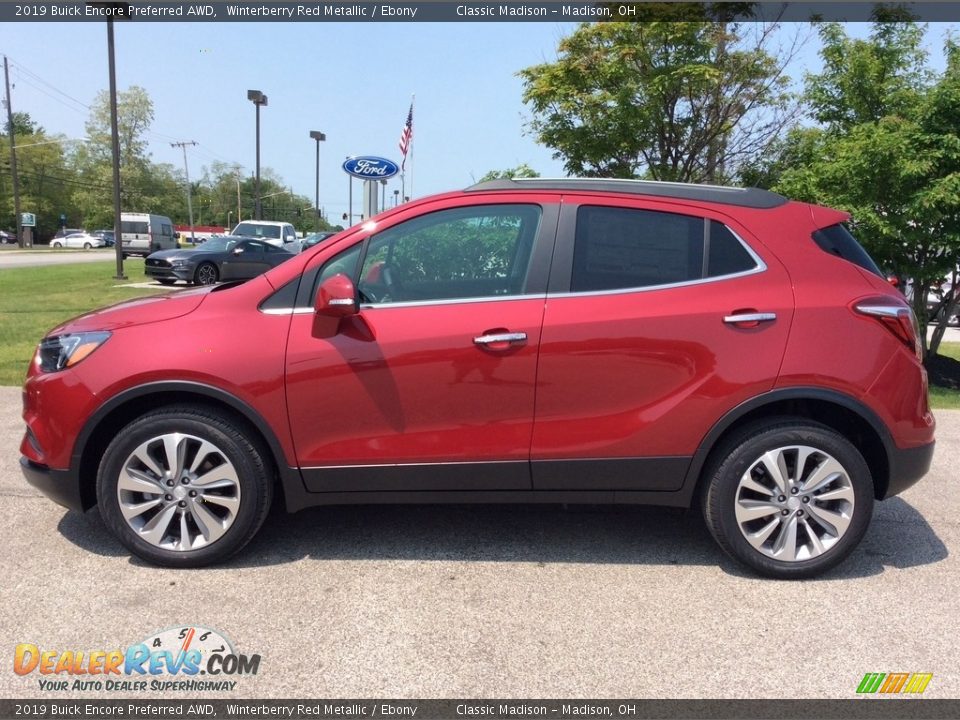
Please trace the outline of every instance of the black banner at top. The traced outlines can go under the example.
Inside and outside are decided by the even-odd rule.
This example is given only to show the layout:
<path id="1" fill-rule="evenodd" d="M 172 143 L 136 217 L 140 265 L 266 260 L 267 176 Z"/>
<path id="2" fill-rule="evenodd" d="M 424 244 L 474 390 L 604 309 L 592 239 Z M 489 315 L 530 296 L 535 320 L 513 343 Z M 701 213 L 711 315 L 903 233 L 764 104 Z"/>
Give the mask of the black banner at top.
<path id="1" fill-rule="evenodd" d="M 882 21 L 960 22 L 960 2 L 565 2 L 561 0 L 486 2 L 473 1 L 461 3 L 438 0 L 371 2 L 201 2 L 0 2 L 0 22 L 99 22 L 108 19 L 147 22 L 475 22 L 684 21 L 804 22 L 823 21 L 855 22 Z"/>

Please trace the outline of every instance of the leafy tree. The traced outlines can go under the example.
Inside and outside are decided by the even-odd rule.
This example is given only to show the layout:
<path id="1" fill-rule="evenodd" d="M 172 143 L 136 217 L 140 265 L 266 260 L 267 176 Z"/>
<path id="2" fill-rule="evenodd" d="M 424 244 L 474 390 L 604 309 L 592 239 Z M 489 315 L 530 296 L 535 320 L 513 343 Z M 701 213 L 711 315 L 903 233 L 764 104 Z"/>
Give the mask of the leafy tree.
<path id="1" fill-rule="evenodd" d="M 12 112 L 12 122 L 15 135 L 23 135 L 44 134 L 44 129 L 30 117 L 29 113 L 23 112 Z M 3 124 L 3 134 L 9 137 L 11 124 L 9 120 L 5 120 Z"/>
<path id="2" fill-rule="evenodd" d="M 100 91 L 92 104 L 89 118 L 85 126 L 88 142 L 78 148 L 73 157 L 73 163 L 80 185 L 74 197 L 76 205 L 84 223 L 89 225 L 112 224 L 112 156 L 110 104 L 108 91 Z M 151 165 L 145 136 L 154 117 L 153 104 L 147 92 L 140 86 L 131 86 L 128 90 L 117 92 L 117 109 L 122 208 L 128 211 L 148 212 L 155 211 L 162 212 L 162 208 L 154 206 L 156 198 L 150 194 L 151 176 Z"/>
<path id="3" fill-rule="evenodd" d="M 835 24 L 820 30 L 824 41 L 825 73 L 808 77 L 808 96 L 814 114 L 824 125 L 793 132 L 786 145 L 776 189 L 795 198 L 840 208 L 851 213 L 854 232 L 883 268 L 912 279 L 912 300 L 926 346 L 926 296 L 932 286 L 956 269 L 960 256 L 960 56 L 954 43 L 947 43 L 948 68 L 931 86 L 931 75 L 922 64 L 922 31 L 908 23 L 875 28 L 869 40 L 850 41 Z M 942 329 L 928 348 L 935 355 Z M 879 94 L 867 85 L 879 82 L 886 89 Z"/>
<path id="4" fill-rule="evenodd" d="M 762 154 L 794 118 L 796 108 L 787 91 L 788 78 L 783 71 L 798 47 L 797 35 L 785 49 L 771 50 L 777 25 L 743 24 L 728 22 L 651 22 L 637 23 L 607 22 L 583 25 L 560 42 L 558 61 L 528 67 L 519 73 L 524 83 L 524 100 L 534 113 L 528 127 L 541 143 L 554 149 L 570 174 L 604 177 L 632 178 L 643 175 L 657 180 L 722 182 L 735 176 L 737 169 Z"/>
<path id="5" fill-rule="evenodd" d="M 502 170 L 492 170 L 483 175 L 478 182 L 484 182 L 501 179 L 526 178 L 536 178 L 540 177 L 540 173 L 532 169 L 526 163 L 522 163 L 516 167 Z"/>
<path id="6" fill-rule="evenodd" d="M 67 167 L 64 150 L 67 140 L 63 136 L 49 135 L 24 112 L 14 113 L 13 122 L 17 152 L 18 178 L 22 211 L 35 213 L 37 221 L 35 237 L 45 237 L 53 233 L 59 225 L 59 215 L 70 207 L 70 197 L 72 190 L 70 173 Z M 0 229 L 13 229 L 16 225 L 12 186 L 9 135 L 5 135 L 0 145 Z M 9 130 L 9 121 L 4 128 Z"/>

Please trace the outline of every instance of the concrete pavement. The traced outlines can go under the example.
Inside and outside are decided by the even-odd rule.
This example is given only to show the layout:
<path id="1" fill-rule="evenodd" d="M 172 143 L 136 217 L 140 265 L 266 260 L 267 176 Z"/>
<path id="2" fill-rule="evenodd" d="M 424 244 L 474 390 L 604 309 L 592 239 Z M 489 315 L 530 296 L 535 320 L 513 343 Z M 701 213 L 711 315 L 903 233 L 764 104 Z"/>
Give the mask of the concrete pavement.
<path id="1" fill-rule="evenodd" d="M 749 576 L 717 550 L 697 514 L 651 508 L 469 507 L 339 507 L 310 510 L 290 517 L 275 511 L 253 543 L 226 567 L 186 571 L 153 568 L 131 558 L 104 528 L 96 512 L 85 515 L 64 511 L 24 484 L 17 463 L 21 432 L 19 388 L 0 387 L 0 548 L 0 596 L 4 610 L 0 617 L 0 698 L 69 697 L 38 690 L 37 675 L 18 677 L 9 665 L 16 643 L 34 642 L 46 649 L 110 649 L 136 643 L 157 629 L 195 623 L 223 631 L 242 652 L 263 655 L 259 675 L 239 679 L 237 689 L 216 697 L 767 697 L 852 697 L 865 672 L 933 672 L 925 697 L 960 697 L 960 646 L 955 639 L 960 608 L 960 497 L 955 457 L 960 447 L 960 412 L 939 411 L 938 447 L 931 475 L 902 496 L 878 505 L 865 541 L 848 562 L 819 581 L 777 582 Z M 72 698 L 106 697 L 108 693 L 76 692 Z"/>

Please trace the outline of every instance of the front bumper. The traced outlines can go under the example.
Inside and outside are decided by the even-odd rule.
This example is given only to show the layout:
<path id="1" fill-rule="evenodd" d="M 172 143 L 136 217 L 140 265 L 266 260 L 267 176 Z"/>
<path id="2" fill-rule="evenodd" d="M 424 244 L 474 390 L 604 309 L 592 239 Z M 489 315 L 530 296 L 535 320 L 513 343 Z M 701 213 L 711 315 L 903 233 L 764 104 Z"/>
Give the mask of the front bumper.
<path id="1" fill-rule="evenodd" d="M 193 269 L 189 267 L 162 267 L 146 266 L 144 272 L 148 276 L 159 279 L 166 279 L 188 281 L 193 278 Z"/>
<path id="2" fill-rule="evenodd" d="M 905 449 L 893 448 L 889 454 L 890 464 L 889 479 L 887 489 L 882 499 L 886 499 L 901 493 L 916 483 L 928 472 L 931 465 L 935 446 L 935 441 L 915 448 Z"/>
<path id="3" fill-rule="evenodd" d="M 27 482 L 53 501 L 71 510 L 83 512 L 94 504 L 83 498 L 77 473 L 72 470 L 55 470 L 43 465 L 34 462 L 25 457 L 20 457 L 20 463 L 21 469 Z"/>

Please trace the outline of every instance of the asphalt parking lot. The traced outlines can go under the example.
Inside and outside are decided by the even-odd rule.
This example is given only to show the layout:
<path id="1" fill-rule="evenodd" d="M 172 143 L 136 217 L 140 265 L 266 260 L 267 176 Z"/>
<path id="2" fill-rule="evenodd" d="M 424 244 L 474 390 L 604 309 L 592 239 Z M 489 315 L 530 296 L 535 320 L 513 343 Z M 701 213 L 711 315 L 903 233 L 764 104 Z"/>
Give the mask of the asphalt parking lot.
<path id="1" fill-rule="evenodd" d="M 904 495 L 877 507 L 869 533 L 852 560 L 820 580 L 796 583 L 761 580 L 744 573 L 716 549 L 697 514 L 642 508 L 476 507 L 384 507 L 315 509 L 292 516 L 274 513 L 253 543 L 227 567 L 189 571 L 157 569 L 131 559 L 106 532 L 97 514 L 66 513 L 24 483 L 17 464 L 21 432 L 19 388 L 0 387 L 0 494 L 5 520 L 0 527 L 2 612 L 0 619 L 0 698 L 68 696 L 39 691 L 36 675 L 17 677 L 9 665 L 16 644 L 30 642 L 49 650 L 122 648 L 170 626 L 200 625 L 221 630 L 241 652 L 262 654 L 259 674 L 240 679 L 235 690 L 216 697 L 765 697 L 851 698 L 866 672 L 933 672 L 925 697 L 960 698 L 960 562 L 960 497 L 955 458 L 960 447 L 960 411 L 938 412 L 938 447 L 931 475 Z M 69 697 L 108 697 L 108 693 L 84 692 Z"/>

